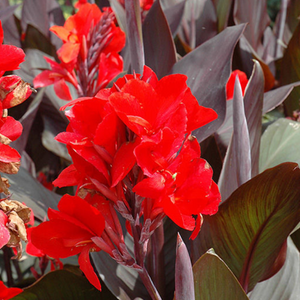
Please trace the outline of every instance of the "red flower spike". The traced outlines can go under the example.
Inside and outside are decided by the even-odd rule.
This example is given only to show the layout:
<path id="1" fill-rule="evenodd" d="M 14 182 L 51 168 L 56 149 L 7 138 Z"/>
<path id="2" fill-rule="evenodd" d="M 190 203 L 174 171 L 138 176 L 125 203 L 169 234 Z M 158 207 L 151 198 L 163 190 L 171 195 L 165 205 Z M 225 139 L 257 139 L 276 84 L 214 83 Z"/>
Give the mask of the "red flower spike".
<path id="1" fill-rule="evenodd" d="M 94 272 L 89 260 L 88 255 L 90 251 L 101 251 L 90 238 L 94 237 L 101 236 L 105 226 L 104 218 L 100 212 L 84 200 L 77 196 L 64 195 L 61 199 L 58 205 L 59 211 L 48 210 L 49 221 L 43 223 L 33 229 L 31 234 L 32 244 L 48 255 L 55 258 L 63 258 L 74 255 L 79 254 L 79 264 L 81 269 L 85 274 L 87 278 L 96 288 L 101 289 L 99 280 Z"/>
<path id="2" fill-rule="evenodd" d="M 23 290 L 19 288 L 10 288 L 6 287 L 2 281 L 0 281 L 0 299 L 3 300 L 7 300 L 11 299 L 21 293 Z"/>
<path id="3" fill-rule="evenodd" d="M 226 96 L 227 100 L 231 100 L 233 97 L 235 80 L 236 76 L 239 76 L 239 78 L 242 90 L 242 94 L 244 95 L 244 92 L 246 87 L 248 83 L 248 79 L 246 74 L 243 72 L 239 70 L 236 70 L 232 72 L 228 80 L 226 87 Z"/>

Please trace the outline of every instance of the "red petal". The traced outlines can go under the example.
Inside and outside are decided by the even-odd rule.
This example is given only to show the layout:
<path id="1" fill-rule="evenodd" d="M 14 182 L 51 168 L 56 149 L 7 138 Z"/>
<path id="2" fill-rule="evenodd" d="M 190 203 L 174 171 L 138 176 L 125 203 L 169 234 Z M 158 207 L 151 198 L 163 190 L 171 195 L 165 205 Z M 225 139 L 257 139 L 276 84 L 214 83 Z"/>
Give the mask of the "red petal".
<path id="1" fill-rule="evenodd" d="M 0 71 L 9 71 L 17 69 L 19 69 L 19 65 L 23 62 L 25 58 L 25 54 L 23 50 L 15 46 L 11 45 L 0 45 L 0 58 L 1 56 L 0 65 Z"/>
<path id="2" fill-rule="evenodd" d="M 132 168 L 134 165 L 136 161 L 136 159 L 134 155 L 134 150 L 136 146 L 140 143 L 140 139 L 136 139 L 133 143 L 131 142 L 122 145 L 117 152 L 115 156 L 113 161 L 111 173 L 112 175 L 112 187 L 116 186 L 128 173 Z"/>
<path id="3" fill-rule="evenodd" d="M 239 70 L 236 70 L 232 72 L 226 86 L 226 94 L 227 100 L 231 100 L 233 97 L 235 80 L 236 76 L 239 76 L 239 80 L 241 85 L 243 96 L 246 87 L 248 83 L 248 79 L 246 74 L 243 72 Z"/>
<path id="4" fill-rule="evenodd" d="M 60 74 L 56 73 L 51 70 L 44 70 L 34 78 L 33 83 L 34 87 L 37 88 L 48 86 L 53 84 L 58 81 L 62 79 L 62 77 Z"/>
<path id="5" fill-rule="evenodd" d="M 69 88 L 64 79 L 62 79 L 54 83 L 54 90 L 57 96 L 62 99 L 65 100 L 72 100 L 72 96 L 70 92 Z"/>
<path id="6" fill-rule="evenodd" d="M 199 105 L 196 98 L 191 93 L 190 89 L 188 89 L 183 100 L 184 105 L 185 104 L 187 111 L 188 115 L 187 132 L 190 132 L 200 127 L 201 127 L 214 120 L 219 116 L 217 114 L 213 109 L 204 107 Z"/>
<path id="7" fill-rule="evenodd" d="M 28 242 L 26 245 L 26 253 L 28 253 L 30 255 L 37 257 L 41 257 L 45 255 L 42 251 L 33 245 L 31 241 L 31 234 L 34 227 L 31 227 L 26 229 Z"/>
<path id="8" fill-rule="evenodd" d="M 6 215 L 3 211 L 0 210 L 0 249 L 7 244 L 10 239 L 10 235 L 9 231 L 6 227 L 6 223 L 8 222 L 8 219 Z"/>
<path id="9" fill-rule="evenodd" d="M 7 145 L 1 144 L 0 145 L 0 161 L 5 163 L 14 162 L 19 162 L 21 157 L 19 153 L 14 149 Z"/>
<path id="10" fill-rule="evenodd" d="M 101 290 L 101 285 L 99 279 L 94 271 L 94 269 L 91 264 L 89 256 L 90 249 L 87 245 L 82 251 L 80 255 L 79 256 L 78 261 L 80 268 L 83 272 L 91 284 L 99 290 Z"/>
<path id="11" fill-rule="evenodd" d="M 75 255 L 81 252 L 81 250 L 84 248 L 76 245 L 78 242 L 89 241 L 92 236 L 89 232 L 69 222 L 62 220 L 55 219 L 42 223 L 36 227 L 32 230 L 31 237 L 33 245 L 51 257 L 56 258 L 64 258 Z"/>
<path id="12" fill-rule="evenodd" d="M 100 211 L 95 208 L 87 202 L 81 198 L 77 196 L 71 196 L 67 194 L 63 196 L 58 204 L 58 208 L 60 211 L 70 215 L 80 222 L 88 227 L 91 231 L 95 233 L 96 236 L 101 236 L 105 226 L 105 221 Z"/>
<path id="13" fill-rule="evenodd" d="M 21 134 L 23 130 L 23 128 L 20 122 L 17 121 L 13 118 L 9 116 L 5 119 L 5 123 L 2 126 L 0 130 L 0 134 L 1 134 L 7 137 L 12 141 L 16 140 Z"/>
<path id="14" fill-rule="evenodd" d="M 65 63 L 69 63 L 77 59 L 79 53 L 80 45 L 79 43 L 72 43 L 68 42 L 64 44 L 63 44 L 61 48 L 57 51 L 57 53 L 61 61 Z"/>
<path id="15" fill-rule="evenodd" d="M 7 300 L 11 299 L 15 296 L 16 296 L 22 292 L 23 290 L 19 288 L 10 288 L 6 287 L 2 281 L 0 281 L 0 299 L 3 300 Z"/>
<path id="16" fill-rule="evenodd" d="M 155 89 L 158 82 L 158 79 L 156 75 L 151 68 L 150 68 L 145 65 L 143 71 L 143 73 L 142 80 L 148 83 Z"/>
<path id="17" fill-rule="evenodd" d="M 178 208 L 169 198 L 165 198 L 163 202 L 163 206 L 165 214 L 175 223 L 182 228 L 192 231 L 195 227 L 195 219 L 191 216 L 182 214 L 180 210 Z"/>
<path id="18" fill-rule="evenodd" d="M 134 192 L 143 197 L 147 197 L 155 199 L 157 199 L 161 197 L 165 188 L 165 179 L 161 174 L 155 173 L 152 177 L 144 179 L 134 186 L 133 191 Z"/>
<path id="19" fill-rule="evenodd" d="M 72 186 L 76 186 L 78 183 L 81 177 L 74 165 L 73 163 L 72 165 L 71 165 L 63 170 L 59 175 L 57 179 L 52 182 L 52 184 L 58 187 Z"/>

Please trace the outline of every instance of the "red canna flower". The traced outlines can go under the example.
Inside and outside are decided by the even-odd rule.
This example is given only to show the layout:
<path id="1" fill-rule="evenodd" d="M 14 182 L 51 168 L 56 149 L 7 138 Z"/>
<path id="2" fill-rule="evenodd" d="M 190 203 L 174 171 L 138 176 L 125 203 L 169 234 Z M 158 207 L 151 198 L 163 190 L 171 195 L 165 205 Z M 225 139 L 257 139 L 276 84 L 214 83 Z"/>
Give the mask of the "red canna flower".
<path id="1" fill-rule="evenodd" d="M 57 52 L 59 58 L 62 62 L 59 64 L 49 59 L 45 58 L 50 65 L 51 70 L 45 70 L 38 75 L 34 80 L 34 86 L 37 88 L 54 84 L 54 88 L 56 93 L 61 99 L 68 100 L 72 99 L 67 82 L 71 83 L 75 88 L 79 96 L 93 96 L 101 89 L 107 86 L 110 81 L 123 70 L 123 61 L 121 57 L 118 53 L 125 46 L 125 35 L 120 28 L 116 27 L 114 13 L 107 11 L 102 13 L 98 6 L 94 4 L 84 3 L 87 1 L 80 1 L 78 4 L 79 9 L 76 14 L 68 18 L 63 26 L 52 26 L 50 30 L 63 40 L 63 45 Z"/>
<path id="2" fill-rule="evenodd" d="M 158 207 L 162 207 L 165 214 L 175 222 L 179 226 L 188 230 L 194 230 L 196 225 L 193 216 L 199 216 L 199 214 L 216 214 L 220 200 L 220 194 L 217 186 L 212 180 L 212 169 L 205 160 L 200 158 L 200 148 L 196 138 L 189 138 L 184 144 L 182 149 L 178 155 L 171 163 L 168 167 L 159 172 L 157 172 L 141 181 L 132 190 L 141 196 L 151 198 L 156 200 L 153 206 L 153 211 Z M 197 235 L 198 232 L 192 236 Z"/>
<path id="3" fill-rule="evenodd" d="M 13 70 L 18 69 L 20 64 L 24 61 L 25 57 L 25 53 L 22 49 L 12 45 L 2 45 L 4 37 L 1 20 L 0 22 L 0 52 L 1 56 L 0 67 L 0 76 L 2 76 L 3 75 L 5 71 L 9 71 Z"/>
<path id="4" fill-rule="evenodd" d="M 6 300 L 11 299 L 21 293 L 23 290 L 19 288 L 10 288 L 6 287 L 2 281 L 0 281 L 0 299 L 2 300 Z"/>
<path id="5" fill-rule="evenodd" d="M 102 250 L 91 240 L 95 237 L 101 237 L 105 224 L 104 218 L 99 211 L 84 200 L 77 196 L 64 195 L 61 199 L 58 205 L 58 211 L 49 208 L 48 213 L 49 221 L 41 223 L 40 225 L 32 229 L 31 234 L 31 240 L 33 245 L 49 256 L 55 258 L 64 258 L 79 254 L 79 264 L 82 271 L 83 271 L 90 283 L 100 290 L 101 286 L 98 278 L 94 271 L 89 258 L 89 253 Z"/>
<path id="6" fill-rule="evenodd" d="M 49 63 L 51 70 L 44 70 L 34 78 L 33 83 L 36 88 L 44 87 L 49 85 L 54 84 L 54 90 L 58 97 L 65 100 L 72 100 L 72 97 L 69 88 L 65 82 L 70 82 L 74 87 L 78 86 L 77 78 L 73 69 L 74 67 L 74 63 L 64 64 L 66 63 L 58 63 L 46 57 L 43 58 Z"/>
<path id="7" fill-rule="evenodd" d="M 0 55 L 1 59 L 0 66 L 0 171 L 6 173 L 17 173 L 20 165 L 20 156 L 17 151 L 9 146 L 10 142 L 15 140 L 22 134 L 22 125 L 11 117 L 7 117 L 7 109 L 12 107 L 21 103 L 29 97 L 31 93 L 31 89 L 29 84 L 24 82 L 20 77 L 14 75 L 6 76 L 1 76 L 7 71 L 15 70 L 19 68 L 19 64 L 23 62 L 25 55 L 22 49 L 16 47 L 11 45 L 2 45 L 3 41 L 3 31 L 1 21 L 0 22 Z M 0 177 L 1 186 L 0 189 L 1 192 L 8 193 L 7 189 L 3 184 Z"/>
<path id="8" fill-rule="evenodd" d="M 239 70 L 236 70 L 232 72 L 226 86 L 226 94 L 227 100 L 231 100 L 233 97 L 235 80 L 236 76 L 238 76 L 240 81 L 241 86 L 243 95 L 246 87 L 248 83 L 248 79 L 246 74 L 243 72 Z"/>

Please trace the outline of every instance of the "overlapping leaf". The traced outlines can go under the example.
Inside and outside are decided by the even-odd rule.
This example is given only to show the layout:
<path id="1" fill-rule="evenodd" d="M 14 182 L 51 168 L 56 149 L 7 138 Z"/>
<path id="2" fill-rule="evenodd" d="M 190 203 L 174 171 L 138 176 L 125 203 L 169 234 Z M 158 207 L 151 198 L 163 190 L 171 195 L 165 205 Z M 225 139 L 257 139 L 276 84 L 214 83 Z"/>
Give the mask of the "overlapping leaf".
<path id="1" fill-rule="evenodd" d="M 299 200 L 300 194 L 300 171 L 296 163 L 285 163 L 265 171 L 252 179 L 240 187 L 220 206 L 219 211 L 216 215 L 204 218 L 204 223 L 199 235 L 193 244 L 193 259 L 195 260 L 209 249 L 214 248 L 215 252 L 223 259 L 239 280 L 241 284 L 246 291 L 252 290 L 257 282 L 264 279 L 273 274 L 272 266 L 279 254 L 282 254 L 281 249 L 283 244 L 292 230 L 300 222 L 300 204 Z"/>
<path id="2" fill-rule="evenodd" d="M 279 272 L 269 279 L 265 281 L 261 282 L 256 285 L 254 289 L 249 295 L 249 300 L 281 300 L 283 299 L 288 300 L 293 300 L 298 298 L 300 294 L 300 286 L 298 283 L 300 279 L 300 255 L 298 250 L 295 246 L 291 238 L 288 238 L 287 247 L 287 254 L 285 264 Z"/>
<path id="3" fill-rule="evenodd" d="M 172 69 L 172 73 L 180 73 L 188 76 L 187 84 L 190 87 L 193 94 L 197 99 L 200 105 L 212 108 L 218 113 L 218 119 L 195 131 L 194 134 L 200 142 L 218 129 L 225 119 L 226 106 L 225 87 L 230 74 L 231 68 L 230 62 L 234 48 L 246 25 L 237 25 L 239 26 L 229 27 L 213 38 L 198 47 L 175 64 Z"/>
<path id="4" fill-rule="evenodd" d="M 18 300 L 43 300 L 45 299 L 50 300 L 65 299 L 82 300 L 91 299 L 89 300 L 98 299 L 113 300 L 115 299 L 111 293 L 104 287 L 104 291 L 101 292 L 92 286 L 85 277 L 66 270 L 56 270 L 58 271 L 51 272 L 46 275 L 30 287 L 26 289 L 20 294 L 11 299 Z"/>
<path id="5" fill-rule="evenodd" d="M 213 300 L 211 299 L 225 300 L 229 299 L 234 300 L 247 300 L 248 298 L 238 281 L 234 275 L 227 266 L 222 259 L 211 250 L 209 250 L 204 254 L 199 259 L 193 266 L 196 300 Z"/>
<path id="6" fill-rule="evenodd" d="M 146 17 L 143 23 L 143 38 L 145 58 L 145 64 L 151 68 L 155 72 L 159 79 L 168 74 L 172 67 L 176 61 L 176 54 L 175 47 L 170 29 L 168 23 L 160 5 L 160 1 L 155 1 L 149 12 Z"/>

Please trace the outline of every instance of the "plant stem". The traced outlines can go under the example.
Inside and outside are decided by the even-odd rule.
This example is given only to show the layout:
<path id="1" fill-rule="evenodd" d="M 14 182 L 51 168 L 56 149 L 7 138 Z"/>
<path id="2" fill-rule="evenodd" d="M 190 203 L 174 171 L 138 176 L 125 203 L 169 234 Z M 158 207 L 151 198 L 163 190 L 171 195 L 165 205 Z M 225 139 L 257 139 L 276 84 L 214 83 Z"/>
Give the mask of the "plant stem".
<path id="1" fill-rule="evenodd" d="M 153 300 L 160 300 L 162 299 L 152 281 L 145 267 L 143 267 L 142 270 L 138 270 L 138 272 L 148 292 Z"/>

